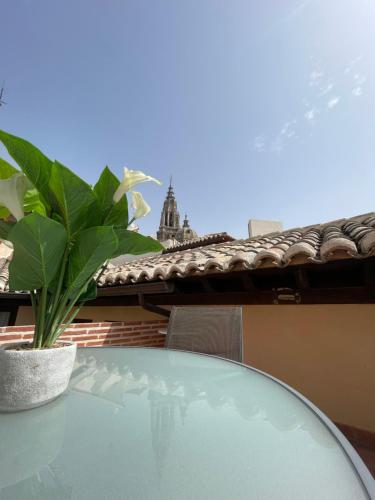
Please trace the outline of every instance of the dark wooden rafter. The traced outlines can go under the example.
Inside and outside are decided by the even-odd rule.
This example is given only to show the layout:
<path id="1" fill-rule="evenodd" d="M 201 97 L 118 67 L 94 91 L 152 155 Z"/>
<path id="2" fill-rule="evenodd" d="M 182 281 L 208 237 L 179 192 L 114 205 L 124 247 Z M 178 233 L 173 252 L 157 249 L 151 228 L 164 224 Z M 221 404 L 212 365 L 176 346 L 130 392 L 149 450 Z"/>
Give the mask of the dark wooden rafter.
<path id="1" fill-rule="evenodd" d="M 308 276 L 306 269 L 301 268 L 297 268 L 294 272 L 294 276 L 296 281 L 297 287 L 297 288 L 301 289 L 305 289 L 310 287 L 310 284 Z"/>
<path id="2" fill-rule="evenodd" d="M 212 281 L 211 281 L 206 277 L 202 277 L 200 280 L 200 282 L 204 291 L 209 293 L 213 293 L 217 291 L 213 285 Z"/>
<path id="3" fill-rule="evenodd" d="M 375 261 L 370 260 L 365 262 L 364 261 L 363 270 L 363 278 L 365 286 L 375 286 Z"/>
<path id="4" fill-rule="evenodd" d="M 148 311 L 153 312 L 157 314 L 162 315 L 169 318 L 171 311 L 167 309 L 158 306 L 154 304 L 147 301 L 142 293 L 138 293 L 138 302 L 141 307 Z"/>
<path id="5" fill-rule="evenodd" d="M 241 278 L 243 286 L 246 291 L 253 292 L 256 290 L 251 274 L 248 272 L 249 273 L 243 272 L 245 273 L 241 273 Z"/>

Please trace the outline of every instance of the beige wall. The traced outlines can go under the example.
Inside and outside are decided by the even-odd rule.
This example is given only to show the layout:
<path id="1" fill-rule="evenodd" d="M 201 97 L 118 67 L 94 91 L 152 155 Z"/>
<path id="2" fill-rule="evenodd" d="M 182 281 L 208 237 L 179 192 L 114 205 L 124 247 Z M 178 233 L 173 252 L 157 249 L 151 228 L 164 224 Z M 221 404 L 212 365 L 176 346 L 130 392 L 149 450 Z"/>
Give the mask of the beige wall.
<path id="1" fill-rule="evenodd" d="M 269 373 L 277 377 L 302 393 L 328 415 L 332 420 L 375 432 L 375 305 L 289 305 L 287 306 L 244 306 L 244 340 L 245 362 Z"/>
<path id="2" fill-rule="evenodd" d="M 320 408 L 334 421 L 375 432 L 375 305 L 271 305 L 269 306 L 244 306 L 244 359 L 246 363 L 269 373 L 285 382 L 302 393 Z M 96 321 L 164 319 L 139 307 L 88 307 L 81 310 L 79 317 Z M 19 310 L 17 324 L 32 324 L 31 309 L 24 307 Z"/>

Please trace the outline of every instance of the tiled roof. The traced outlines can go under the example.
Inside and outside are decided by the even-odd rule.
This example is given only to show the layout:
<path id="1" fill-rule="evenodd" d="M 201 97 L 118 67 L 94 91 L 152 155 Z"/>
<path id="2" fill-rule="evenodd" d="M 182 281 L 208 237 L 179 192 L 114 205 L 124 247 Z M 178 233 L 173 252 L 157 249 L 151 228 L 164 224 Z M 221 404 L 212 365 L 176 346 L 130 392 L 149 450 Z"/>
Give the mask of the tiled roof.
<path id="1" fill-rule="evenodd" d="M 353 258 L 364 258 L 375 255 L 375 212 L 360 216 L 338 220 L 327 223 L 292 229 L 259 237 L 216 243 L 196 248 L 160 254 L 152 257 L 143 258 L 108 270 L 101 278 L 99 286 L 112 286 L 149 281 L 166 280 L 171 278 L 214 273 L 222 273 L 240 270 L 275 267 L 284 267 L 297 264 L 312 263 L 320 264 L 330 261 Z"/>
<path id="2" fill-rule="evenodd" d="M 172 246 L 168 247 L 162 252 L 163 254 L 170 253 L 183 250 L 205 246 L 216 243 L 220 243 L 234 240 L 234 238 L 229 235 L 225 232 L 215 233 L 205 235 L 201 237 L 196 238 L 179 243 L 177 243 Z"/>

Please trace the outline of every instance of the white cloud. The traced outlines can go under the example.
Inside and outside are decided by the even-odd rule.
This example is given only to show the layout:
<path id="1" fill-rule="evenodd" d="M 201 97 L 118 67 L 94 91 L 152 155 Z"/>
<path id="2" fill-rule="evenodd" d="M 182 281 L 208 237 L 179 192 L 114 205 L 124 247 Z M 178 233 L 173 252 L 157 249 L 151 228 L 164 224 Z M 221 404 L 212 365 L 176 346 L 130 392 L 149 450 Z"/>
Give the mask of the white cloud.
<path id="1" fill-rule="evenodd" d="M 260 153 L 265 151 L 266 144 L 266 140 L 264 136 L 260 135 L 256 137 L 255 136 L 253 146 L 254 150 Z"/>
<path id="2" fill-rule="evenodd" d="M 310 122 L 314 122 L 318 112 L 316 108 L 312 108 L 307 111 L 306 111 L 304 115 L 306 120 Z"/>
<path id="3" fill-rule="evenodd" d="M 332 83 L 330 83 L 320 87 L 320 92 L 318 96 L 320 97 L 325 95 L 329 93 L 334 87 L 334 84 Z"/>
<path id="4" fill-rule="evenodd" d="M 350 73 L 355 65 L 362 60 L 363 56 L 361 55 L 360 55 L 353 59 L 352 59 L 346 67 L 344 71 L 344 74 L 346 74 Z"/>
<path id="5" fill-rule="evenodd" d="M 355 74 L 354 77 L 355 83 L 358 85 L 362 85 L 366 82 L 367 78 L 365 75 L 357 74 Z"/>
<path id="6" fill-rule="evenodd" d="M 363 91 L 362 92 L 362 87 L 360 86 L 353 88 L 352 93 L 354 96 L 358 97 L 362 95 Z"/>
<path id="7" fill-rule="evenodd" d="M 286 121 L 282 127 L 280 132 L 279 135 L 281 136 L 285 135 L 288 137 L 291 132 L 293 132 L 293 129 L 296 123 L 296 120 L 294 119 L 290 121 Z"/>
<path id="8" fill-rule="evenodd" d="M 309 85 L 312 86 L 318 86 L 321 82 L 322 79 L 324 75 L 323 71 L 315 69 L 310 74 L 309 81 Z"/>
<path id="9" fill-rule="evenodd" d="M 339 102 L 340 100 L 340 96 L 336 96 L 328 101 L 327 106 L 330 109 L 334 108 Z"/>
<path id="10" fill-rule="evenodd" d="M 284 143 L 281 137 L 279 136 L 277 136 L 275 140 L 272 142 L 271 146 L 271 150 L 275 152 L 280 153 L 283 151 L 284 147 Z"/>

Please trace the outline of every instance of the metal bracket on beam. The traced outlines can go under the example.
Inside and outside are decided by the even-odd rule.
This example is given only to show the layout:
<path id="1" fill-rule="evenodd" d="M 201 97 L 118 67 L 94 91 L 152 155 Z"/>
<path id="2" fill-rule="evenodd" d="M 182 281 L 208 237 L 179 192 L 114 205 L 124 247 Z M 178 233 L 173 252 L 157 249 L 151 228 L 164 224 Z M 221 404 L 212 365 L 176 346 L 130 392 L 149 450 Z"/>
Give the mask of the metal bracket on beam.
<path id="1" fill-rule="evenodd" d="M 148 303 L 149 302 L 145 301 L 144 296 L 142 293 L 138 293 L 138 301 L 140 306 L 144 309 L 148 311 L 153 312 L 157 314 L 162 315 L 169 318 L 171 313 L 171 311 L 167 309 L 165 309 L 156 305 Z"/>
<path id="2" fill-rule="evenodd" d="M 300 293 L 296 292 L 292 289 L 286 288 L 276 288 L 278 289 L 273 289 L 274 297 L 273 302 L 274 304 L 291 303 L 300 304 L 301 302 L 301 297 Z"/>

